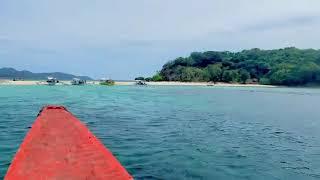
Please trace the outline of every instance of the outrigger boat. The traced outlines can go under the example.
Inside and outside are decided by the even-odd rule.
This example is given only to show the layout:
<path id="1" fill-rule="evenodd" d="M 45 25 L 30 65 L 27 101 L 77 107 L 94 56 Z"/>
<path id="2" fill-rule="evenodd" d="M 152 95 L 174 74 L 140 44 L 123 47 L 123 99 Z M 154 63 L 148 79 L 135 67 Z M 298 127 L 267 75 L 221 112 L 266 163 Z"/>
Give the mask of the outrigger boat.
<path id="1" fill-rule="evenodd" d="M 101 79 L 99 84 L 102 85 L 111 86 L 115 85 L 115 81 L 111 80 L 112 79 L 103 78 Z"/>
<path id="2" fill-rule="evenodd" d="M 148 84 L 146 82 L 141 80 L 137 80 L 136 83 L 136 85 L 140 86 L 144 86 Z"/>
<path id="3" fill-rule="evenodd" d="M 49 84 L 48 85 L 52 86 L 57 84 L 55 83 L 59 83 L 59 82 L 56 78 L 52 77 L 48 77 L 47 81 L 45 81 Z"/>
<path id="4" fill-rule="evenodd" d="M 75 180 L 95 179 L 108 180 L 131 180 L 133 178 L 111 153 L 88 129 L 85 125 L 80 122 L 76 117 L 65 108 L 61 106 L 47 106 L 42 109 L 16 154 L 5 176 L 5 180 L 54 180 L 58 179 Z"/>
<path id="5" fill-rule="evenodd" d="M 73 80 L 71 82 L 72 85 L 85 85 L 86 84 L 86 80 L 82 80 L 77 78 L 73 78 Z"/>

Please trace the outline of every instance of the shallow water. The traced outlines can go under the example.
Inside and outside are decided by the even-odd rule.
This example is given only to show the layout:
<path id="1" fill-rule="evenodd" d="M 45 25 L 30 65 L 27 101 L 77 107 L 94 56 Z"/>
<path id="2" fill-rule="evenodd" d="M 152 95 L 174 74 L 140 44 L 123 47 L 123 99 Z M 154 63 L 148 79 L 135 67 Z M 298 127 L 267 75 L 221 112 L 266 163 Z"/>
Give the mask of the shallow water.
<path id="1" fill-rule="evenodd" d="M 117 86 L 112 87 L 94 86 L 77 87 L 69 86 L 58 86 L 54 87 L 42 86 L 0 86 L 0 178 L 3 178 L 12 158 L 28 130 L 28 126 L 32 125 L 40 108 L 47 104 L 60 104 L 64 105 L 85 123 L 94 134 L 110 149 L 133 176 L 137 179 L 250 179 L 258 180 L 289 179 L 295 180 L 308 179 L 320 179 L 320 113 L 318 109 L 320 105 L 320 89 L 259 88 L 187 87 L 153 87 Z"/>

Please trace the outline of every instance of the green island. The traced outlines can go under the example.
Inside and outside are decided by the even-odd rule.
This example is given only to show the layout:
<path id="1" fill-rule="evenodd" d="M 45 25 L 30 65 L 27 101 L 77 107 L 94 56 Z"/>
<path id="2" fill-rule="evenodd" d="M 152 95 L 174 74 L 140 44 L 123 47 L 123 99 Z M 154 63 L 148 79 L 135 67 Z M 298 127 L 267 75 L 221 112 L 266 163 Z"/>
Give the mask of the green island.
<path id="1" fill-rule="evenodd" d="M 320 50 L 308 49 L 300 49 L 292 47 L 288 48 L 272 50 L 262 50 L 257 48 L 249 50 L 244 50 L 240 52 L 231 52 L 227 51 L 219 52 L 215 51 L 199 52 L 194 52 L 188 57 L 180 57 L 166 63 L 160 71 L 152 77 L 148 78 L 138 77 L 137 80 L 156 81 L 171 81 L 194 82 L 216 82 L 252 84 L 278 85 L 295 86 L 311 84 L 320 85 Z"/>

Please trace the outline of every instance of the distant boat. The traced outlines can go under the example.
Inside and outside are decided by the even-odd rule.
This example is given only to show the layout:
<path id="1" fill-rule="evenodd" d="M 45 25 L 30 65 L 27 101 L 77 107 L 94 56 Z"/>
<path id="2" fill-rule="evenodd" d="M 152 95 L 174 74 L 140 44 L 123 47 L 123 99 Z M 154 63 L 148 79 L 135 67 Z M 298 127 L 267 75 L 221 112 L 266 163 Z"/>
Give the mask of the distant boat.
<path id="1" fill-rule="evenodd" d="M 49 84 L 48 85 L 52 86 L 57 85 L 55 84 L 60 82 L 55 78 L 53 77 L 48 77 L 47 81 L 45 81 Z"/>
<path id="2" fill-rule="evenodd" d="M 136 85 L 143 86 L 147 85 L 145 81 L 139 80 L 137 80 L 136 83 Z"/>
<path id="3" fill-rule="evenodd" d="M 13 78 L 13 81 L 24 81 L 24 79 L 22 78 Z"/>
<path id="4" fill-rule="evenodd" d="M 110 79 L 102 78 L 100 81 L 100 85 L 104 85 L 111 86 L 115 85 L 115 81 L 114 81 Z"/>
<path id="5" fill-rule="evenodd" d="M 78 78 L 73 78 L 73 80 L 71 82 L 72 85 L 85 85 L 86 84 L 86 80 L 82 80 Z"/>

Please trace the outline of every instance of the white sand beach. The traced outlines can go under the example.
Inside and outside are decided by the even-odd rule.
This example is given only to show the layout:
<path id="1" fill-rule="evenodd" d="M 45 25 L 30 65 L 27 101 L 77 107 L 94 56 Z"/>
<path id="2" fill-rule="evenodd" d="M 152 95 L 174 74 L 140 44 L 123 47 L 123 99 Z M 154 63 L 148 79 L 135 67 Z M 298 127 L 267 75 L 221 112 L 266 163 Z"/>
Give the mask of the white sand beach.
<path id="1" fill-rule="evenodd" d="M 0 85 L 36 85 L 40 83 L 40 81 L 20 81 L 4 80 L 0 80 Z"/>
<path id="2" fill-rule="evenodd" d="M 176 81 L 171 82 L 167 81 L 162 81 L 164 82 L 147 82 L 147 85 L 165 86 L 214 86 L 231 87 L 277 87 L 275 86 L 269 85 L 251 84 L 245 84 L 227 83 L 223 83 L 221 82 L 213 84 L 214 83 L 206 82 L 174 82 Z"/>
<path id="3" fill-rule="evenodd" d="M 208 82 L 177 82 L 173 81 L 171 82 L 167 81 L 163 81 L 161 82 L 146 82 L 147 85 L 158 86 L 210 86 L 231 87 L 278 87 L 276 86 L 269 85 L 251 84 L 246 84 L 226 83 L 215 83 L 215 84 Z M 0 80 L 0 85 L 14 85 L 18 86 L 35 85 L 46 85 L 48 84 L 44 81 L 37 81 L 33 80 L 20 81 L 4 80 Z M 126 86 L 135 85 L 135 81 L 117 81 L 116 80 L 115 85 Z M 56 85 L 71 85 L 70 81 L 60 81 L 60 83 Z M 99 85 L 99 81 L 88 81 L 87 83 L 90 85 Z"/>
<path id="4" fill-rule="evenodd" d="M 36 85 L 47 85 L 47 82 L 45 80 L 41 81 L 33 80 L 17 81 L 7 80 L 0 80 L 0 85 L 12 85 L 19 86 Z M 67 85 L 71 84 L 70 81 L 59 81 L 61 82 L 56 85 Z"/>

